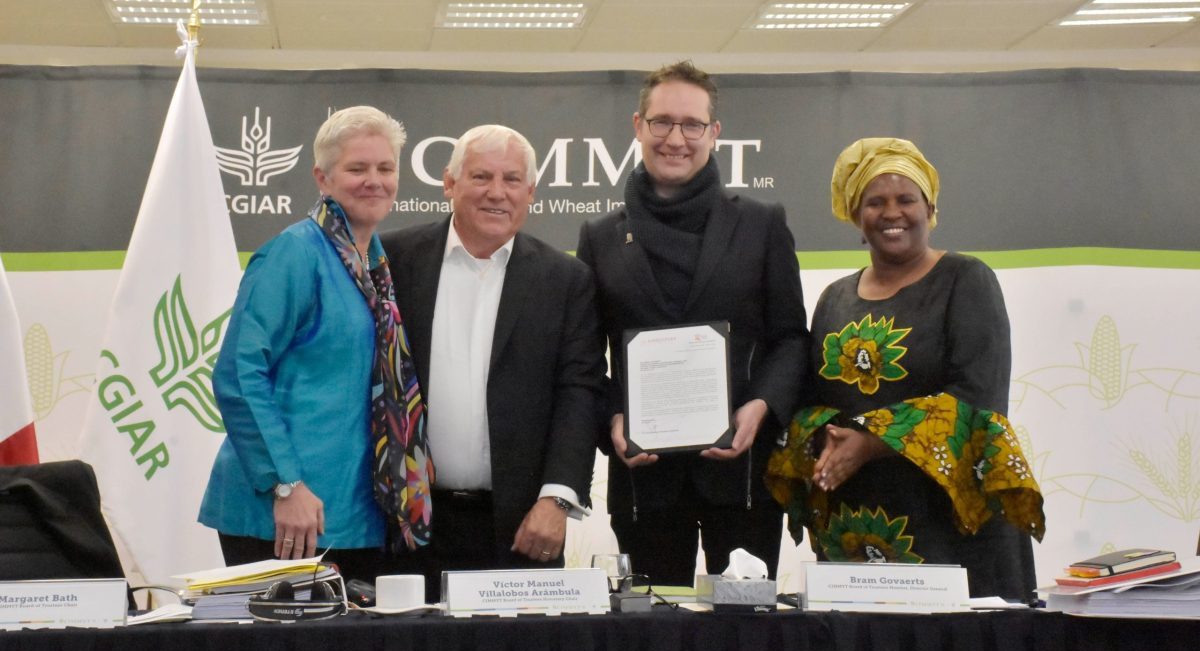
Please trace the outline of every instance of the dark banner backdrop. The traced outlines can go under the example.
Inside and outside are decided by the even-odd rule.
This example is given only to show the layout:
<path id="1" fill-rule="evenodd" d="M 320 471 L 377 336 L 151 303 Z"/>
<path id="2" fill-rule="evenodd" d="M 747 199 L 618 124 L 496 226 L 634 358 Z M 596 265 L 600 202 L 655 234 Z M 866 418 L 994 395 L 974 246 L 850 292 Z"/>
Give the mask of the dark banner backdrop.
<path id="1" fill-rule="evenodd" d="M 941 248 L 981 251 L 1064 247 L 1106 247 L 1187 251 L 1200 249 L 1196 187 L 1200 170 L 1200 73 L 1097 70 L 1088 69 L 976 74 L 901 74 L 841 73 L 770 75 L 721 75 L 717 113 L 724 129 L 715 155 L 729 189 L 785 204 L 799 251 L 858 249 L 858 235 L 830 217 L 828 185 L 832 162 L 841 149 L 859 136 L 894 135 L 915 140 L 942 173 L 941 224 L 934 237 Z M 410 137 L 402 159 L 397 209 L 384 228 L 433 220 L 447 209 L 439 181 L 455 137 L 476 123 L 504 123 L 526 134 L 537 150 L 542 175 L 527 230 L 563 249 L 574 249 L 579 225 L 620 203 L 625 178 L 639 156 L 630 124 L 643 74 L 628 71 L 530 74 L 390 70 L 268 71 L 200 69 L 199 78 L 239 249 L 248 252 L 303 215 L 317 196 L 311 175 L 313 135 L 330 111 L 356 104 L 373 104 L 405 123 Z M 150 67 L 71 68 L 0 66 L 0 250 L 7 252 L 108 251 L 126 248 L 179 69 Z"/>

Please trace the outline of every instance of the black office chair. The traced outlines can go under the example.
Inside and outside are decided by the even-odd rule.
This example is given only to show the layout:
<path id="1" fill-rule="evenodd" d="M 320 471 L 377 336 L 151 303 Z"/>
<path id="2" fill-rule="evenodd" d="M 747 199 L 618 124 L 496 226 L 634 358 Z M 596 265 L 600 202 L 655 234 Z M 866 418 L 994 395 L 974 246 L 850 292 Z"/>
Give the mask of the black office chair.
<path id="1" fill-rule="evenodd" d="M 0 528 L 4 533 L 0 538 L 0 580 L 103 578 L 125 578 L 111 535 L 100 511 L 100 501 L 95 474 L 88 464 L 75 460 L 23 466 L 0 467 Z"/>
<path id="2" fill-rule="evenodd" d="M 100 498 L 95 474 L 90 465 L 77 460 L 21 466 L 0 466 L 0 549 L 0 580 L 78 579 L 97 578 L 125 578 L 114 543 L 100 509 Z M 136 609 L 133 591 L 144 590 L 167 591 L 179 599 L 178 590 L 161 586 L 137 586 L 128 589 L 129 609 Z"/>

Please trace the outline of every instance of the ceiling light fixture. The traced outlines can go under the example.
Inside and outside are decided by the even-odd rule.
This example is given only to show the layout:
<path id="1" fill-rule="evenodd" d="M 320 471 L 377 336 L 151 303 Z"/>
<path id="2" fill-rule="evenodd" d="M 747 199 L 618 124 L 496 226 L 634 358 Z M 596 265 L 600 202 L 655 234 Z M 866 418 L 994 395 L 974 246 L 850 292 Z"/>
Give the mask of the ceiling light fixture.
<path id="1" fill-rule="evenodd" d="M 1058 21 L 1059 26 L 1087 26 L 1110 25 L 1187 23 L 1195 20 L 1195 14 L 1200 13 L 1200 0 L 1094 0 L 1079 8 L 1076 12 Z"/>
<path id="2" fill-rule="evenodd" d="M 870 29 L 882 27 L 908 8 L 911 3 L 768 3 L 763 5 L 754 21 L 747 26 L 751 29 L 778 30 Z"/>
<path id="3" fill-rule="evenodd" d="M 580 28 L 587 8 L 581 3 L 533 2 L 528 3 L 514 2 L 470 2 L 464 3 L 452 2 L 442 5 L 437 16 L 436 27 L 455 29 L 567 29 Z"/>
<path id="4" fill-rule="evenodd" d="M 188 20 L 192 10 L 192 0 L 105 0 L 105 6 L 113 21 L 121 24 L 151 25 L 174 24 L 180 20 Z M 267 23 L 267 14 L 261 0 L 205 0 L 198 9 L 203 25 L 261 25 Z"/>
<path id="5" fill-rule="evenodd" d="M 1096 5 L 1114 4 L 1127 5 L 1195 5 L 1197 0 L 1094 0 L 1089 4 Z"/>
<path id="6" fill-rule="evenodd" d="M 1159 7 L 1136 9 L 1128 8 L 1106 9 L 1081 9 L 1074 15 L 1081 16 L 1109 16 L 1130 15 L 1146 17 L 1152 17 L 1155 15 L 1178 15 L 1181 13 L 1189 13 L 1200 12 L 1200 4 L 1193 7 L 1187 7 L 1171 8 Z"/>
<path id="7" fill-rule="evenodd" d="M 1107 19 L 1065 19 L 1060 21 L 1059 25 L 1064 26 L 1081 26 L 1149 24 L 1187 23 L 1193 21 L 1195 17 L 1171 16 L 1162 17 Z"/>

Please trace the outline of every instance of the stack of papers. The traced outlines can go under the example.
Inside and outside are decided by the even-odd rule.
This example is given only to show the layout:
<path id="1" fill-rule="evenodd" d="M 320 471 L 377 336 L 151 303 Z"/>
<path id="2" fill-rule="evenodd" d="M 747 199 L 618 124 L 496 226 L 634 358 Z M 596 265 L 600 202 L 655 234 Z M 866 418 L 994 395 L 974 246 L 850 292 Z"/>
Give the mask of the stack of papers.
<path id="1" fill-rule="evenodd" d="M 1174 618 L 1200 618 L 1200 566 L 1189 564 L 1181 570 L 1099 586 L 1086 587 L 1052 586 L 1044 589 L 1047 594 L 1047 609 L 1076 614 L 1107 616 Z"/>
<path id="2" fill-rule="evenodd" d="M 168 604 L 158 608 L 142 614 L 129 616 L 125 624 L 130 626 L 144 624 L 186 621 L 192 619 L 192 607 L 184 604 Z"/>
<path id="3" fill-rule="evenodd" d="M 252 619 L 248 606 L 249 597 L 266 591 L 277 582 L 285 581 L 293 585 L 297 600 L 307 600 L 311 592 L 311 587 L 315 581 L 337 580 L 339 576 L 335 567 L 321 562 L 320 556 L 297 560 L 269 560 L 202 571 L 173 577 L 184 581 L 183 601 L 192 605 L 192 619 L 200 620 L 223 619 Z"/>

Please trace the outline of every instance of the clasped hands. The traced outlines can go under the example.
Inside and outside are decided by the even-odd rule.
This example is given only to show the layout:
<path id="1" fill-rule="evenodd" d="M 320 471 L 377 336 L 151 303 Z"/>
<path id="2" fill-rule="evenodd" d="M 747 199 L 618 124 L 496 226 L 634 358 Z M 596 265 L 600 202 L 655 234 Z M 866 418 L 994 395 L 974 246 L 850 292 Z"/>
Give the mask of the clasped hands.
<path id="1" fill-rule="evenodd" d="M 709 448 L 699 453 L 702 457 L 715 460 L 729 460 L 739 457 L 752 446 L 758 431 L 769 410 L 767 403 L 761 399 L 752 399 L 734 412 L 734 419 L 735 432 L 731 448 Z M 651 464 L 658 461 L 658 455 L 642 452 L 632 457 L 626 458 L 627 445 L 624 434 L 624 414 L 619 413 L 612 416 L 610 433 L 615 454 L 630 468 Z"/>
<path id="2" fill-rule="evenodd" d="M 825 425 L 825 443 L 814 467 L 812 482 L 825 491 L 833 491 L 847 481 L 867 462 L 893 452 L 891 448 L 876 435 L 851 428 L 845 428 L 832 425 Z"/>

